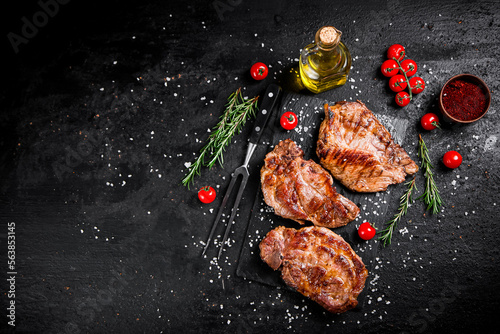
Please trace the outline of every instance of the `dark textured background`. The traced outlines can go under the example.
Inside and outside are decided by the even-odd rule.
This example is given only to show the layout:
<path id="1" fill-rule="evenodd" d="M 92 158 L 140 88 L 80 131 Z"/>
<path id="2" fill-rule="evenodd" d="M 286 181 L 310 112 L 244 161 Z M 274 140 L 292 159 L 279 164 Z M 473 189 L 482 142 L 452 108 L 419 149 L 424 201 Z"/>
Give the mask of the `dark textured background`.
<path id="1" fill-rule="evenodd" d="M 242 1 L 109 1 L 72 1 L 59 6 L 15 54 L 6 34 L 22 34 L 23 16 L 30 22 L 43 8 L 35 0 L 3 10 L 2 52 L 4 56 L 1 97 L 0 221 L 2 330 L 7 329 L 6 238 L 8 221 L 16 223 L 16 328 L 18 332 L 61 333 L 193 333 L 330 332 L 399 333 L 404 332 L 473 333 L 498 324 L 499 295 L 498 198 L 499 191 L 498 114 L 500 7 L 498 1 Z M 419 200 L 411 207 L 389 247 L 383 248 L 373 240 L 367 243 L 354 238 L 352 245 L 363 258 L 373 253 L 362 307 L 341 315 L 326 314 L 318 305 L 287 289 L 270 286 L 237 276 L 236 268 L 258 186 L 255 177 L 258 161 L 250 164 L 255 180 L 247 186 L 228 248 L 220 262 L 215 261 L 216 248 L 210 248 L 206 258 L 199 257 L 232 170 L 243 162 L 249 125 L 226 150 L 224 168 L 205 169 L 190 190 L 180 185 L 188 163 L 193 161 L 221 113 L 228 95 L 241 86 L 249 97 L 261 94 L 270 82 L 279 82 L 287 92 L 296 88 L 292 79 L 301 48 L 311 42 L 318 27 L 329 23 L 343 31 L 343 40 L 353 55 L 352 83 L 317 96 L 322 101 L 361 99 L 381 120 L 407 120 L 408 126 L 403 146 L 416 161 L 418 132 L 423 134 L 435 166 L 436 179 L 445 204 L 442 213 L 430 215 Z M 483 77 L 493 93 L 491 110 L 479 123 L 466 126 L 445 126 L 442 131 L 424 132 L 417 123 L 424 112 L 437 112 L 436 98 L 443 83 L 451 76 L 465 71 Z M 420 65 L 417 73 L 427 81 L 427 88 L 405 109 L 397 108 L 379 69 L 388 46 L 394 43 L 405 44 L 408 55 Z M 391 186 L 391 198 L 382 214 L 375 195 L 355 225 L 367 219 L 380 228 L 396 211 L 404 185 Z M 439 158 L 450 149 L 459 150 L 465 161 L 457 170 L 446 170 Z M 260 83 L 250 80 L 248 70 L 258 60 L 270 65 L 270 77 Z M 213 204 L 201 205 L 195 190 L 204 185 L 214 185 L 219 195 Z M 270 142 L 268 133 L 255 155 L 261 158 Z M 250 232 L 255 243 L 268 231 Z M 421 174 L 416 180 L 420 191 L 424 188 Z M 219 14 L 214 6 L 227 9 Z"/>

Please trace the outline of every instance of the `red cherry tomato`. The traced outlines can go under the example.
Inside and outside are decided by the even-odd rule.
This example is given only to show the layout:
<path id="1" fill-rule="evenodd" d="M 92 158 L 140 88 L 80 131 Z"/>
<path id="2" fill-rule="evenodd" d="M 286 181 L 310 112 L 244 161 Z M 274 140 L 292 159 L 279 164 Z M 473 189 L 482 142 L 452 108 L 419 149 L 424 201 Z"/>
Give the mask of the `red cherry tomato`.
<path id="1" fill-rule="evenodd" d="M 394 76 L 389 79 L 389 86 L 392 91 L 397 92 L 403 91 L 407 86 L 406 77 L 405 79 L 404 75 L 399 74 Z"/>
<path id="2" fill-rule="evenodd" d="M 462 162 L 462 157 L 458 152 L 454 151 L 449 151 L 444 154 L 443 159 L 443 163 L 444 163 L 446 167 L 453 169 L 459 167 Z"/>
<path id="3" fill-rule="evenodd" d="M 439 119 L 437 115 L 433 113 L 426 113 L 421 119 L 421 124 L 424 129 L 429 131 L 434 129 L 437 127 L 439 127 Z"/>
<path id="4" fill-rule="evenodd" d="M 262 80 L 267 77 L 268 73 L 268 68 L 265 64 L 261 62 L 257 62 L 252 66 L 250 71 L 251 73 L 252 78 L 256 80 Z"/>
<path id="5" fill-rule="evenodd" d="M 358 235 L 364 240 L 368 240 L 372 239 L 375 235 L 376 233 L 376 229 L 368 222 L 363 222 L 358 229 Z"/>
<path id="6" fill-rule="evenodd" d="M 296 127 L 298 123 L 298 119 L 295 113 L 288 111 L 283 114 L 280 119 L 280 123 L 283 128 L 287 130 L 291 130 L 295 128 Z"/>
<path id="7" fill-rule="evenodd" d="M 417 71 L 417 66 L 416 62 L 410 59 L 406 59 L 401 62 L 401 67 L 408 77 L 410 77 L 414 75 Z"/>
<path id="8" fill-rule="evenodd" d="M 404 91 L 403 91 L 396 93 L 395 99 L 396 103 L 400 106 L 403 107 L 409 104 L 410 100 L 410 97 L 408 93 Z"/>
<path id="9" fill-rule="evenodd" d="M 396 58 L 397 60 L 401 61 L 405 56 L 405 49 L 402 45 L 398 44 L 393 44 L 395 45 L 390 46 L 387 52 L 387 58 L 390 59 Z"/>
<path id="10" fill-rule="evenodd" d="M 384 61 L 381 67 L 382 74 L 387 77 L 391 77 L 399 73 L 399 66 L 396 61 L 392 59 L 387 59 L 389 60 Z"/>
<path id="11" fill-rule="evenodd" d="M 199 200 L 204 203 L 210 203 L 214 201 L 216 197 L 216 193 L 214 189 L 210 186 L 207 186 L 203 187 L 199 190 L 198 195 Z"/>
<path id="12" fill-rule="evenodd" d="M 413 77 L 409 79 L 410 88 L 413 94 L 418 94 L 424 90 L 425 86 L 425 81 L 420 77 Z"/>

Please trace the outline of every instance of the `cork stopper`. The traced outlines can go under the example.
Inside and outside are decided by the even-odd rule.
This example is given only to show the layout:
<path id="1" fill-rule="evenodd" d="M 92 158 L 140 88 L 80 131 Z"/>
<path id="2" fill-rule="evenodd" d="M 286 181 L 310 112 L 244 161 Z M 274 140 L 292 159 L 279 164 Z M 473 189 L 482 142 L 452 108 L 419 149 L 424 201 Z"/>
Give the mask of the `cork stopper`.
<path id="1" fill-rule="evenodd" d="M 327 46 L 332 46 L 336 45 L 340 42 L 340 38 L 342 33 L 334 27 L 332 26 L 324 26 L 319 30 L 317 34 L 317 38 L 322 45 L 329 47 Z"/>

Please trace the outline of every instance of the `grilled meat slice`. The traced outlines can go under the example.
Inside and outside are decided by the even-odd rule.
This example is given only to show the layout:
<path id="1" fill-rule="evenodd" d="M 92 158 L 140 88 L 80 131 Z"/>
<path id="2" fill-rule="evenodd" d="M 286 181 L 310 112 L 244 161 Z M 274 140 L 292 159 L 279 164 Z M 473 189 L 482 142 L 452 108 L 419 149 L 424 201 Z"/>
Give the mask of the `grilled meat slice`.
<path id="1" fill-rule="evenodd" d="M 345 225 L 356 217 L 359 212 L 359 208 L 349 200 L 336 192 L 331 175 L 318 164 L 311 160 L 306 161 L 302 158 L 304 153 L 292 140 L 288 139 L 280 142 L 265 158 L 265 163 L 261 170 L 261 184 L 265 202 L 274 209 L 276 214 L 285 218 L 293 219 L 301 224 L 306 220 L 313 222 L 315 225 L 333 228 Z"/>
<path id="2" fill-rule="evenodd" d="M 389 185 L 404 182 L 406 175 L 417 173 L 418 167 L 402 147 L 394 142 L 390 134 L 369 109 L 361 102 L 347 102 L 343 101 L 331 106 L 325 105 L 325 118 L 320 127 L 316 151 L 322 165 L 331 172 L 334 177 L 351 190 L 361 192 L 372 192 L 385 191 Z"/>
<path id="3" fill-rule="evenodd" d="M 361 259 L 344 239 L 329 229 L 322 227 L 310 226 L 299 229 L 287 228 L 281 226 L 270 231 L 259 245 L 261 259 L 269 265 L 274 270 L 281 270 L 281 276 L 285 283 L 305 296 L 310 298 L 318 303 L 331 313 L 341 313 L 358 306 L 357 297 L 362 292 L 368 273 Z"/>

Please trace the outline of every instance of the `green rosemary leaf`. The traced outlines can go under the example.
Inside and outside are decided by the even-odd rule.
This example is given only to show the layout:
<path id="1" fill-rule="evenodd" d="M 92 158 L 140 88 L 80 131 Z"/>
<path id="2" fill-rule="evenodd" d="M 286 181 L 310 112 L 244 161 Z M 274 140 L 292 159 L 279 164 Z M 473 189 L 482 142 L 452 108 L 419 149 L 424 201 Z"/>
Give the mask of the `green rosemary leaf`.
<path id="1" fill-rule="evenodd" d="M 416 188 L 415 177 L 410 181 L 406 183 L 408 188 L 406 192 L 400 197 L 400 205 L 397 213 L 393 217 L 392 219 L 385 224 L 386 228 L 379 232 L 380 235 L 378 240 L 382 242 L 384 246 L 391 243 L 393 233 L 397 225 L 404 215 L 406 215 L 408 207 L 413 203 L 412 193 L 418 189 Z"/>
<path id="2" fill-rule="evenodd" d="M 201 169 L 203 166 L 211 168 L 218 162 L 222 166 L 224 162 L 223 154 L 226 148 L 231 142 L 233 137 L 239 134 L 247 121 L 251 118 L 255 117 L 257 106 L 258 97 L 246 100 L 242 97 L 241 88 L 239 88 L 229 96 L 226 104 L 224 113 L 219 118 L 219 123 L 213 128 L 205 146 L 201 149 L 198 157 L 190 167 L 188 172 L 182 181 L 182 185 L 189 187 L 192 182 L 194 182 L 194 177 L 201 174 Z M 205 161 L 207 158 L 208 162 Z"/>
<path id="3" fill-rule="evenodd" d="M 439 189 L 438 189 L 434 179 L 434 174 L 432 171 L 433 166 L 430 160 L 428 153 L 428 149 L 421 135 L 419 135 L 419 156 L 421 159 L 421 169 L 423 170 L 424 174 L 426 180 L 424 193 L 417 198 L 422 200 L 427 205 L 426 210 L 430 210 L 434 214 L 438 214 L 443 203 L 439 193 Z"/>

